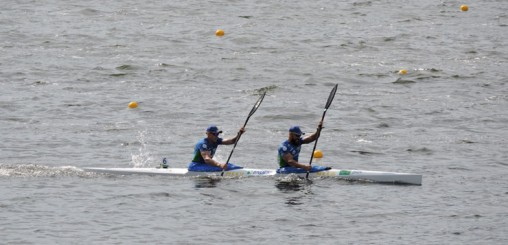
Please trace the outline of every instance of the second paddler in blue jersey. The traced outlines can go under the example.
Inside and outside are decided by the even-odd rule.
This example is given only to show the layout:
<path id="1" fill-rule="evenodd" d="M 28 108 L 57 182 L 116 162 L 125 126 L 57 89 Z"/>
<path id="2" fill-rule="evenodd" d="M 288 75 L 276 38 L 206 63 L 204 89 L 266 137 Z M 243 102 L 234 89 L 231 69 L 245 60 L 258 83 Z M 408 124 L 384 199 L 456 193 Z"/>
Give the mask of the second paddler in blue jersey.
<path id="1" fill-rule="evenodd" d="M 202 172 L 215 171 L 229 170 L 243 168 L 230 163 L 223 163 L 213 159 L 218 146 L 221 145 L 227 145 L 234 144 L 239 136 L 245 132 L 245 128 L 242 127 L 239 132 L 235 137 L 226 139 L 221 138 L 220 135 L 223 132 L 215 125 L 210 125 L 206 130 L 206 137 L 198 141 L 194 148 L 194 155 L 191 163 L 189 164 L 188 169 L 190 171 L 198 171 Z"/>
<path id="2" fill-rule="evenodd" d="M 292 172 L 296 173 L 308 171 L 312 172 L 332 169 L 330 167 L 312 166 L 307 163 L 299 163 L 299 156 L 302 144 L 307 144 L 315 141 L 319 137 L 319 133 L 323 126 L 323 121 L 320 121 L 318 126 L 319 130 L 307 136 L 303 137 L 304 134 L 300 128 L 300 126 L 291 126 L 289 129 L 288 139 L 280 144 L 278 150 L 278 159 L 279 167 L 278 172 L 290 173 Z"/>

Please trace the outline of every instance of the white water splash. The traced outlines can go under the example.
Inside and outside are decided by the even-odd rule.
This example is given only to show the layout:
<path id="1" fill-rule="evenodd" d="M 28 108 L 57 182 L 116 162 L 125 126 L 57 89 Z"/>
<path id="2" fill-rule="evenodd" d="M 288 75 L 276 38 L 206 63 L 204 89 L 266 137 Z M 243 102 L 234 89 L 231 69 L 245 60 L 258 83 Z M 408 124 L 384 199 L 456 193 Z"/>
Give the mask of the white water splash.
<path id="1" fill-rule="evenodd" d="M 138 140 L 140 144 L 140 146 L 138 150 L 138 154 L 133 154 L 131 155 L 132 163 L 134 167 L 148 167 L 150 162 L 152 162 L 154 158 L 152 157 L 150 152 L 148 149 L 148 145 L 145 140 L 145 139 L 147 132 L 146 130 L 144 131 L 139 131 L 138 134 Z"/>

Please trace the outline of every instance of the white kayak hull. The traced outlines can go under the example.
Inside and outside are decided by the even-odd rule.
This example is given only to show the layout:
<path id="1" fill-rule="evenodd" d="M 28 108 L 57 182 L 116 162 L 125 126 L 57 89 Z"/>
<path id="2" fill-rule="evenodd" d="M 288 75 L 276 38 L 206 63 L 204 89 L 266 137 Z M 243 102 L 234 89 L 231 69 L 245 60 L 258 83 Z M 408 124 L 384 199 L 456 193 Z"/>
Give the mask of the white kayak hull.
<path id="1" fill-rule="evenodd" d="M 309 177 L 313 178 L 318 177 L 332 177 L 350 180 L 362 180 L 383 183 L 407 184 L 416 185 L 422 185 L 422 175 L 409 173 L 403 173 L 376 171 L 358 170 L 342 170 L 332 169 L 318 172 L 310 173 Z M 91 167 L 83 169 L 86 171 L 91 172 L 128 175 L 126 174 L 160 175 L 185 176 L 220 176 L 222 172 L 199 172 L 189 171 L 185 168 L 100 168 Z M 252 177 L 275 176 L 287 176 L 288 174 L 277 173 L 276 169 L 261 169 L 243 168 L 241 169 L 230 170 L 224 172 L 224 177 Z M 298 173 L 297 176 L 305 177 L 307 173 Z"/>

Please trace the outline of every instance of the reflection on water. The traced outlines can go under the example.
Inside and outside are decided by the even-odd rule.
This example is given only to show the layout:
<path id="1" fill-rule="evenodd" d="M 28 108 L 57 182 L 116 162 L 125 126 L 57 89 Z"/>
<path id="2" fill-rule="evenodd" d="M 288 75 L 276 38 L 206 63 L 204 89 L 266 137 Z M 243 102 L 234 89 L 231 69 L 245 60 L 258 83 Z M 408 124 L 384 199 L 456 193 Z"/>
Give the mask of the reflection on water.
<path id="1" fill-rule="evenodd" d="M 304 191 L 309 189 L 312 182 L 313 181 L 305 179 L 302 179 L 298 180 L 294 180 L 290 181 L 282 180 L 277 180 L 276 183 L 276 187 L 281 191 L 285 193 Z"/>
<path id="2" fill-rule="evenodd" d="M 198 188 L 214 188 L 216 187 L 218 182 L 220 182 L 221 178 L 215 177 L 211 177 L 205 176 L 207 177 L 197 177 L 193 179 L 195 184 L 195 187 Z"/>
<path id="3" fill-rule="evenodd" d="M 275 187 L 283 193 L 288 194 L 298 194 L 296 195 L 289 195 L 287 196 L 285 204 L 292 205 L 301 205 L 304 197 L 310 194 L 312 194 L 311 189 L 313 183 L 310 179 L 301 178 L 295 175 L 289 175 L 282 178 L 277 178 Z"/>

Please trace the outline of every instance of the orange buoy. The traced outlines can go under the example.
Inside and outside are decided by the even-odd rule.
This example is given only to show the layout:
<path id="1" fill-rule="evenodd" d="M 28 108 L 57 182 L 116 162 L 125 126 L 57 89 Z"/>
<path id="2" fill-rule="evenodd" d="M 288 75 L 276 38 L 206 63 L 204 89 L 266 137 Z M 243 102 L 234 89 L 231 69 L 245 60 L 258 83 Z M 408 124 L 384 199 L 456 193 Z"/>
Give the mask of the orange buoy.
<path id="1" fill-rule="evenodd" d="M 215 35 L 220 37 L 223 36 L 224 36 L 225 32 L 224 34 L 224 30 L 220 29 L 218 29 L 215 33 Z"/>
<path id="2" fill-rule="evenodd" d="M 129 103 L 128 106 L 129 108 L 134 109 L 132 108 L 137 108 L 138 107 L 138 103 L 135 101 L 133 101 Z"/>

